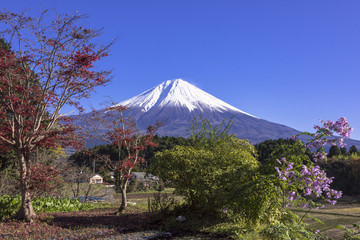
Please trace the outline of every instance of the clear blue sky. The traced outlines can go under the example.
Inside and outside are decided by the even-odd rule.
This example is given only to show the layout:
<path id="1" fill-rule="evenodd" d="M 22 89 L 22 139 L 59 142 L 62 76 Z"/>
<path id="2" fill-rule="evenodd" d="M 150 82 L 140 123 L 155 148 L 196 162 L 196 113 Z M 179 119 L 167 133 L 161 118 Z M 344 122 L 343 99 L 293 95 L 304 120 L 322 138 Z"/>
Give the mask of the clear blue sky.
<path id="1" fill-rule="evenodd" d="M 312 127 L 319 119 L 335 120 L 342 116 L 347 117 L 354 128 L 353 138 L 360 140 L 360 1 L 308 0 L 299 1 L 279 0 L 107 0 L 14 0 L 2 2 L 0 7 L 15 11 L 28 9 L 32 15 L 42 8 L 56 8 L 59 13 L 72 13 L 76 10 L 91 17 L 85 21 L 92 27 L 105 27 L 102 41 L 106 42 L 118 36 L 118 40 L 111 50 L 111 56 L 104 60 L 101 67 L 106 69 L 113 68 L 114 81 L 108 86 L 98 89 L 96 95 L 84 102 L 87 107 L 90 103 L 98 109 L 105 96 L 110 96 L 114 101 L 119 102 L 134 96 L 168 79 L 182 78 L 230 104 L 242 110 L 267 120 L 287 125 L 301 131 L 312 131 Z"/>

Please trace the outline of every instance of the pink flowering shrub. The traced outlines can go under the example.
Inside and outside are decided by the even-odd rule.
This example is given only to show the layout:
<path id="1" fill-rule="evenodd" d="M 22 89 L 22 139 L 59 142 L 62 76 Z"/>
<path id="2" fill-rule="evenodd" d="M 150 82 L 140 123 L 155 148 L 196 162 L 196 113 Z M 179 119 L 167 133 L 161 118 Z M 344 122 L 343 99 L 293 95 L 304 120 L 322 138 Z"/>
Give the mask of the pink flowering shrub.
<path id="1" fill-rule="evenodd" d="M 317 130 L 316 133 L 311 133 L 305 132 L 293 137 L 296 140 L 298 136 L 303 135 L 308 136 L 307 141 L 305 144 L 305 147 L 313 151 L 313 158 L 316 163 L 320 159 L 325 159 L 325 151 L 324 146 L 328 144 L 335 145 L 339 145 L 340 147 L 344 147 L 343 138 L 349 138 L 351 133 L 353 129 L 349 124 L 349 123 L 345 117 L 341 117 L 338 121 L 334 122 L 335 121 L 327 121 L 319 120 L 324 126 L 315 125 L 313 129 Z"/>
<path id="2" fill-rule="evenodd" d="M 337 121 L 321 121 L 322 126 L 315 125 L 316 133 L 302 133 L 292 138 L 295 140 L 301 135 L 307 137 L 304 146 L 307 150 L 313 161 L 300 162 L 301 156 L 291 155 L 280 157 L 272 165 L 276 170 L 275 174 L 270 174 L 262 176 L 265 180 L 262 181 L 262 192 L 258 190 L 256 198 L 258 204 L 262 199 L 266 200 L 267 205 L 263 204 L 266 208 L 264 216 L 268 219 L 275 219 L 270 222 L 268 227 L 263 230 L 263 235 L 271 239 L 318 239 L 319 235 L 318 230 L 313 233 L 306 229 L 306 224 L 303 223 L 303 219 L 311 209 L 324 207 L 325 203 L 335 204 L 337 199 L 342 196 L 342 192 L 330 188 L 334 178 L 327 177 L 326 172 L 316 165 L 316 162 L 321 159 L 325 159 L 325 151 L 324 146 L 328 144 L 344 146 L 343 138 L 348 138 L 352 130 L 346 118 L 342 117 Z M 293 207 L 308 209 L 308 211 L 301 217 L 293 212 Z M 277 214 L 271 214 L 272 212 Z"/>
<path id="3" fill-rule="evenodd" d="M 274 167 L 278 173 L 281 180 L 287 183 L 288 186 L 286 206 L 290 205 L 291 202 L 293 206 L 299 206 L 306 208 L 319 207 L 319 204 L 315 204 L 311 199 L 319 198 L 333 205 L 336 203 L 336 199 L 340 198 L 343 192 L 334 190 L 329 187 L 334 178 L 328 178 L 325 171 L 321 170 L 319 166 L 310 166 L 302 165 L 301 171 L 293 170 L 293 162 L 287 162 L 285 158 L 283 158 L 277 162 L 281 165 Z M 304 133 L 297 135 L 305 135 L 309 136 L 308 141 L 304 146 L 312 151 L 312 154 L 314 162 L 325 158 L 324 145 L 329 144 L 334 145 L 338 144 L 342 147 L 344 146 L 343 139 L 349 137 L 352 130 L 346 118 L 342 117 L 337 121 L 322 121 L 323 126 L 316 125 L 313 129 L 317 129 L 316 133 Z"/>
<path id="4" fill-rule="evenodd" d="M 342 196 L 342 192 L 331 189 L 330 186 L 334 178 L 328 178 L 325 171 L 320 169 L 320 167 L 316 165 L 314 166 L 309 166 L 303 165 L 301 171 L 297 171 L 293 169 L 293 162 L 288 162 L 283 157 L 279 163 L 282 167 L 275 167 L 276 171 L 278 172 L 279 176 L 282 181 L 286 182 L 287 186 L 287 192 L 286 190 L 287 197 L 284 202 L 285 206 L 289 206 L 290 205 L 304 208 L 323 207 L 323 204 L 319 203 L 315 204 L 311 199 L 321 199 L 333 205 L 336 203 L 336 199 L 340 198 Z"/>

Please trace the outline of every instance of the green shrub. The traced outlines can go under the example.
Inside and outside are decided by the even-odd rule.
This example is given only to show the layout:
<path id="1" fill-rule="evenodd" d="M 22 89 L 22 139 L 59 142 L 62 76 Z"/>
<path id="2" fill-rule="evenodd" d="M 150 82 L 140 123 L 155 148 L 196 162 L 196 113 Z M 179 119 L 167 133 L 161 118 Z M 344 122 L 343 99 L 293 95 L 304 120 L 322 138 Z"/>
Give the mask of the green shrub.
<path id="1" fill-rule="evenodd" d="M 159 191 L 163 191 L 165 190 L 165 186 L 164 182 L 160 179 L 160 181 L 155 184 L 154 183 L 153 189 L 158 191 L 161 192 Z"/>
<path id="2" fill-rule="evenodd" d="M 284 212 L 279 220 L 265 226 L 265 227 L 261 232 L 265 239 L 274 240 L 282 240 L 303 239 L 324 239 L 321 234 L 316 234 L 306 229 L 306 225 L 301 221 L 300 217 L 295 214 L 289 209 Z"/>
<path id="3" fill-rule="evenodd" d="M 168 197 L 167 193 L 162 193 L 164 194 L 158 193 L 153 193 L 154 199 L 152 199 L 148 198 L 148 211 L 152 213 L 157 212 L 161 212 L 159 213 L 167 215 L 170 211 L 174 209 L 174 207 L 178 205 L 180 203 L 173 197 Z"/>
<path id="4" fill-rule="evenodd" d="M 136 187 L 136 191 L 144 191 L 148 190 L 145 185 L 144 182 L 140 181 L 140 183 L 139 181 Z"/>
<path id="5" fill-rule="evenodd" d="M 239 185 L 244 184 L 258 168 L 258 163 L 255 157 L 255 152 L 254 147 L 245 140 L 238 139 L 228 134 L 229 123 L 225 128 L 221 127 L 212 127 L 208 120 L 201 120 L 201 129 L 198 129 L 196 121 L 193 124 L 193 132 L 189 139 L 191 146 L 177 146 L 172 149 L 157 153 L 152 164 L 152 170 L 154 174 L 160 177 L 164 180 L 171 182 L 175 189 L 175 192 L 185 197 L 186 202 L 195 209 L 200 209 L 208 213 L 221 210 L 227 207 L 231 201 L 229 192 L 234 191 L 234 180 Z"/>
<path id="6" fill-rule="evenodd" d="M 283 158 L 283 157 L 290 161 L 294 163 L 294 167 L 301 168 L 302 164 L 308 164 L 312 161 L 310 161 L 309 153 L 307 153 L 304 145 L 301 141 L 297 140 L 289 139 L 283 139 L 282 138 L 275 140 L 267 140 L 255 145 L 257 152 L 259 161 L 261 166 L 259 170 L 262 175 L 277 174 L 277 173 L 274 167 L 277 166 L 277 160 Z"/>
<path id="7" fill-rule="evenodd" d="M 127 191 L 128 193 L 135 192 L 137 191 L 138 181 L 137 179 L 132 179 L 129 183 L 127 187 Z"/>
<path id="8" fill-rule="evenodd" d="M 15 214 L 20 207 L 21 203 L 21 199 L 20 196 L 10 197 L 12 196 L 6 195 L 2 195 L 4 196 L 0 196 L 0 221 L 1 221 L 10 216 Z"/>

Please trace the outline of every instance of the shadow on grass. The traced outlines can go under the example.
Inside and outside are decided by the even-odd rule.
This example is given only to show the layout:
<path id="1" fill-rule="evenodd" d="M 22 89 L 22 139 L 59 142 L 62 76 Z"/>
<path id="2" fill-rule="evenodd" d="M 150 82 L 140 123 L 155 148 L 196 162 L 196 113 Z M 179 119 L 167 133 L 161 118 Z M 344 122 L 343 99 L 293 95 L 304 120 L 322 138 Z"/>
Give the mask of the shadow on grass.
<path id="1" fill-rule="evenodd" d="M 42 214 L 38 220 L 43 223 L 72 232 L 77 235 L 75 239 L 92 239 L 116 237 L 115 239 L 122 239 L 122 237 L 128 239 L 172 239 L 176 238 L 187 239 L 230 239 L 225 235 L 205 231 L 203 230 L 219 223 L 219 219 L 208 217 L 204 217 L 200 218 L 199 215 L 193 213 L 189 215 L 186 221 L 182 222 L 176 221 L 175 216 L 164 216 L 158 213 L 138 212 L 125 212 L 124 214 L 117 216 L 113 214 L 116 209 L 103 209 L 103 211 L 90 211 L 57 213 L 47 214 Z"/>
<path id="2" fill-rule="evenodd" d="M 206 216 L 202 216 L 193 212 L 187 215 L 185 222 L 177 222 L 175 213 L 165 216 L 158 213 L 149 213 L 133 208 L 126 209 L 124 214 L 118 216 L 113 214 L 118 208 L 104 208 L 91 210 L 74 212 L 39 213 L 33 224 L 15 221 L 0 222 L 0 239 L 22 239 L 86 239 L 175 239 L 227 239 L 227 236 L 206 230 L 219 223 L 217 218 Z"/>
<path id="3" fill-rule="evenodd" d="M 218 215 L 214 214 L 207 214 L 202 211 L 191 210 L 184 208 L 171 211 L 166 214 L 159 212 L 153 215 L 152 224 L 158 226 L 158 229 L 164 232 L 170 232 L 174 238 L 187 239 L 186 237 L 190 236 L 196 239 L 233 239 L 228 236 L 232 234 L 225 230 L 230 230 L 232 224 L 234 223 L 227 219 L 223 218 Z M 180 216 L 185 217 L 183 221 L 178 221 L 176 218 Z M 221 226 L 220 228 L 226 231 L 219 231 L 219 226 Z"/>

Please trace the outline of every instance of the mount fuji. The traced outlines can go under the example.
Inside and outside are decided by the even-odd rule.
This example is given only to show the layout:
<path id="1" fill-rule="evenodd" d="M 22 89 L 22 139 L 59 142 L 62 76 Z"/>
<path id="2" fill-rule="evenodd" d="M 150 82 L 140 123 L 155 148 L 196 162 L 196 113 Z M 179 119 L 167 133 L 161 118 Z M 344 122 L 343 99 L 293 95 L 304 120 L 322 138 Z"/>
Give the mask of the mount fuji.
<path id="1" fill-rule="evenodd" d="M 267 121 L 240 110 L 209 94 L 193 85 L 181 79 L 175 79 L 166 81 L 136 96 L 115 105 L 122 105 L 130 108 L 124 112 L 126 115 L 132 117 L 136 122 L 140 130 L 144 129 L 149 125 L 153 124 L 157 121 L 162 122 L 163 126 L 159 128 L 157 134 L 161 136 L 188 136 L 188 132 L 191 122 L 194 118 L 199 119 L 209 119 L 213 126 L 221 124 L 224 120 L 228 120 L 232 119 L 233 123 L 230 133 L 234 134 L 239 138 L 246 139 L 253 143 L 258 143 L 268 139 L 287 138 L 300 132 L 284 125 Z"/>

